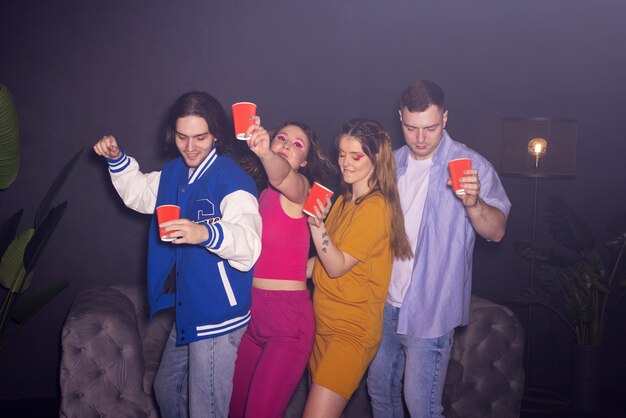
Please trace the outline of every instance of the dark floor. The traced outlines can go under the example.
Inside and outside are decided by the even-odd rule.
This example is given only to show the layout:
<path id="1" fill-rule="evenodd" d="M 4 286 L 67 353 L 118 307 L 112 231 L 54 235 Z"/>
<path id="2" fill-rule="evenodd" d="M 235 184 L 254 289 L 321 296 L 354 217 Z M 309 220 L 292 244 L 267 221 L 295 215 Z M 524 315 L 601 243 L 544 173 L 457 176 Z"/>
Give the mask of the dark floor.
<path id="1" fill-rule="evenodd" d="M 522 411 L 521 418 L 626 418 L 626 395 L 622 394 L 607 394 L 609 398 L 603 406 L 604 410 L 600 412 L 588 413 L 574 413 L 567 405 L 570 401 L 565 397 L 552 397 L 547 395 L 543 397 L 547 402 L 538 402 L 524 401 L 522 404 Z M 0 400 L 0 417 L 5 418 L 57 418 L 59 405 L 57 399 L 24 399 L 20 400 Z"/>
<path id="2" fill-rule="evenodd" d="M 521 418 L 626 418 L 626 393 L 614 391 L 606 391 L 603 395 L 603 401 L 599 406 L 599 410 L 593 412 L 577 411 L 573 408 L 571 400 L 564 388 L 548 388 L 527 394 L 522 402 L 522 407 Z"/>
<path id="3" fill-rule="evenodd" d="M 0 400 L 0 417 L 5 418 L 58 418 L 59 414 L 59 402 L 55 399 L 22 399 L 18 400 Z"/>

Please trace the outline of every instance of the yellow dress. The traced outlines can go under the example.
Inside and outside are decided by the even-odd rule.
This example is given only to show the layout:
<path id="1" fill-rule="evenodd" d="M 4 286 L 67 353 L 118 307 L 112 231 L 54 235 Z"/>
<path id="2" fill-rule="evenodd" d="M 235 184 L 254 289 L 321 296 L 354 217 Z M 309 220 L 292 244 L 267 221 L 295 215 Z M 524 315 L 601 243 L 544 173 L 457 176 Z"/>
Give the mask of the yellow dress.
<path id="1" fill-rule="evenodd" d="M 381 193 L 375 193 L 356 205 L 352 202 L 344 202 L 342 195 L 338 198 L 325 222 L 331 240 L 340 250 L 356 258 L 359 262 L 349 271 L 338 278 L 330 278 L 318 259 L 315 263 L 313 277 L 315 287 L 313 300 L 316 323 L 316 337 L 309 365 L 311 375 L 314 382 L 348 399 L 356 389 L 379 346 L 382 333 L 383 311 L 391 275 L 392 259 L 390 248 L 390 211 L 387 202 Z"/>

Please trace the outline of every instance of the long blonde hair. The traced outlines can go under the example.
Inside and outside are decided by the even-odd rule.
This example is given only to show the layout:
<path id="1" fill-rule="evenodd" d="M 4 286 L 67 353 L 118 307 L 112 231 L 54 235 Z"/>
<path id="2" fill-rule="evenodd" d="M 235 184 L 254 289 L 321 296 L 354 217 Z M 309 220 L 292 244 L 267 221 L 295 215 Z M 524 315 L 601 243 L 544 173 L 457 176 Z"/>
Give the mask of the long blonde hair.
<path id="1" fill-rule="evenodd" d="M 375 192 L 379 192 L 386 198 L 391 210 L 390 224 L 391 232 L 390 242 L 393 257 L 401 259 L 411 259 L 413 255 L 406 233 L 404 225 L 404 218 L 399 197 L 396 174 L 396 164 L 392 154 L 391 137 L 378 122 L 370 119 L 353 119 L 346 123 L 340 131 L 337 141 L 346 136 L 356 139 L 361 145 L 363 150 L 374 166 L 374 172 L 367 182 L 371 189 L 369 193 L 359 198 L 355 203 L 359 203 Z M 352 188 L 342 180 L 342 185 L 347 201 L 352 197 Z"/>

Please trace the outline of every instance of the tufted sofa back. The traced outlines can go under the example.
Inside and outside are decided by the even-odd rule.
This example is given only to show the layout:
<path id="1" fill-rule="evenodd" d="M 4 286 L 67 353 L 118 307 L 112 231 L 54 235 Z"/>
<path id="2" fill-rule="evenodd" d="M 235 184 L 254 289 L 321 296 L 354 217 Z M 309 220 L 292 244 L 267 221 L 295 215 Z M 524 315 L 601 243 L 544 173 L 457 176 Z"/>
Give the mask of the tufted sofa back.
<path id="1" fill-rule="evenodd" d="M 118 418 L 159 417 L 152 390 L 152 385 L 164 346 L 173 321 L 171 310 L 158 315 L 149 323 L 145 286 L 120 285 L 94 288 L 80 293 L 72 305 L 63 329 L 60 380 L 61 397 L 60 418 L 114 417 Z M 508 418 L 519 416 L 524 383 L 523 360 L 524 335 L 521 323 L 507 307 L 473 296 L 470 305 L 470 323 L 456 331 L 443 394 L 444 414 L 447 418 L 498 417 Z M 346 418 L 372 417 L 366 386 L 363 381 L 344 412 Z M 300 417 L 306 398 L 306 377 L 301 383 L 284 416 L 290 418 Z"/>
<path id="2" fill-rule="evenodd" d="M 152 385 L 166 339 L 173 321 L 173 312 L 164 312 L 156 316 L 149 324 L 145 286 L 121 285 L 93 288 L 79 294 L 73 303 L 63 328 L 62 337 L 62 358 L 60 368 L 60 387 L 62 396 L 60 408 L 60 417 L 134 417 L 159 417 L 152 392 Z"/>
<path id="3" fill-rule="evenodd" d="M 456 330 L 443 394 L 444 415 L 448 418 L 497 417 L 506 418 L 519 416 L 524 386 L 523 354 L 524 348 L 524 331 L 517 317 L 506 307 L 472 295 L 470 306 L 470 323 Z"/>

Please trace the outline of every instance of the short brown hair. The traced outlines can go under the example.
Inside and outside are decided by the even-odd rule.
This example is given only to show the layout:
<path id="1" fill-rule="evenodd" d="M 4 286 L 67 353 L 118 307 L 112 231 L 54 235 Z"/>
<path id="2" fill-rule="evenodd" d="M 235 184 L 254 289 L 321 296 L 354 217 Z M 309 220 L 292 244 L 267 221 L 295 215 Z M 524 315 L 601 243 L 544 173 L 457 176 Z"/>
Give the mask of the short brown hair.
<path id="1" fill-rule="evenodd" d="M 418 80 L 410 84 L 403 92 L 401 98 L 401 110 L 405 107 L 411 112 L 424 112 L 429 106 L 434 105 L 438 106 L 442 110 L 444 110 L 444 93 L 440 86 L 433 82 L 426 80 Z"/>

